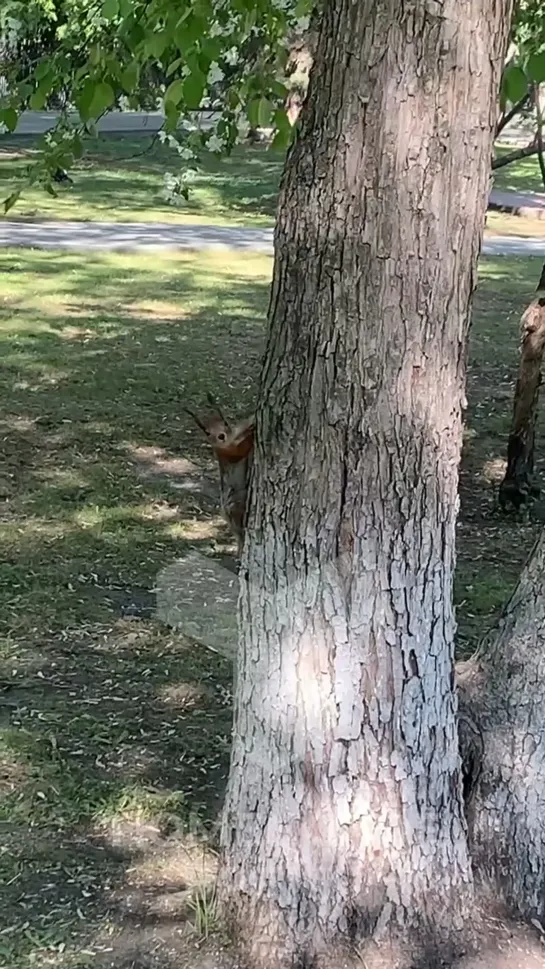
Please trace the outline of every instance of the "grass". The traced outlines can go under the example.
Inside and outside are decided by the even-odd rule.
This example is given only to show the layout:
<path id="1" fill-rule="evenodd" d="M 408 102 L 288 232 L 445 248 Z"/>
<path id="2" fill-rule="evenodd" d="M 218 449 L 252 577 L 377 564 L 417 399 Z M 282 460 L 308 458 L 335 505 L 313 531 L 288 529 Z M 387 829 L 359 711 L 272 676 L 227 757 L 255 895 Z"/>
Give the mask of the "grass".
<path id="1" fill-rule="evenodd" d="M 541 238 L 545 237 L 545 219 L 538 219 L 519 215 L 493 211 L 488 211 L 486 219 L 485 237 L 492 238 L 496 236 L 508 236 L 522 238 Z"/>
<path id="2" fill-rule="evenodd" d="M 87 153 L 73 170 L 74 186 L 58 187 L 58 198 L 52 198 L 39 188 L 29 189 L 10 214 L 10 218 L 137 222 L 159 221 L 183 224 L 213 223 L 226 225 L 273 226 L 277 195 L 284 157 L 261 146 L 237 148 L 230 158 L 220 159 L 208 156 L 191 190 L 190 200 L 173 207 L 163 197 L 163 176 L 166 171 L 177 171 L 178 159 L 174 152 L 144 135 L 131 136 L 106 134 L 90 142 Z M 0 136 L 0 195 L 5 198 L 24 174 L 35 153 L 36 139 L 30 136 L 14 137 Z M 493 182 L 498 188 L 528 192 L 542 192 L 543 188 L 536 157 L 525 159 L 498 171 Z M 491 212 L 487 219 L 487 235 L 501 234 L 527 236 L 545 234 L 545 225 L 538 220 L 522 218 Z M 510 152 L 511 147 L 499 145 L 498 153 Z"/>
<path id="3" fill-rule="evenodd" d="M 494 187 L 506 191 L 529 193 L 541 193 L 545 192 L 537 158 L 535 155 L 518 161 L 497 170 L 494 175 Z M 495 148 L 498 157 L 504 156 L 515 150 L 513 145 L 499 145 Z"/>
<path id="4" fill-rule="evenodd" d="M 537 158 L 533 157 L 523 159 L 496 171 L 494 175 L 494 187 L 504 191 L 528 193 L 545 193 Z M 525 238 L 545 236 L 545 220 L 499 212 L 488 211 L 487 216 L 487 221 L 486 235 L 490 237 L 496 235 L 516 236 Z M 504 155 L 513 151 L 513 146 L 499 145 L 496 150 L 498 155 Z"/>
<path id="5" fill-rule="evenodd" d="M 195 935 L 213 936 L 217 927 L 215 900 L 208 886 L 213 869 L 217 817 L 228 772 L 232 664 L 218 653 L 157 623 L 153 615 L 155 581 L 162 567 L 193 548 L 214 561 L 229 551 L 230 543 L 217 512 L 213 465 L 182 404 L 199 405 L 211 388 L 234 413 L 245 413 L 252 405 L 261 351 L 271 263 L 267 256 L 211 254 L 161 256 L 75 255 L 19 250 L 1 252 L 2 430 L 0 607 L 2 642 L 0 657 L 0 880 L 3 884 L 0 964 L 15 969 L 52 965 L 64 969 L 116 966 L 199 966 Z M 517 358 L 518 318 L 539 277 L 539 260 L 486 259 L 482 262 L 471 346 L 457 582 L 460 651 L 468 652 L 514 585 L 540 524 L 501 517 L 494 509 L 494 486 L 501 472 Z M 206 611 L 206 596 L 194 609 Z"/>
<path id="6" fill-rule="evenodd" d="M 22 218 L 135 222 L 206 223 L 266 226 L 273 224 L 279 180 L 283 162 L 282 156 L 261 146 L 237 148 L 230 158 L 218 159 L 209 155 L 191 188 L 190 200 L 173 206 L 164 201 L 163 176 L 166 171 L 179 172 L 180 162 L 175 152 L 146 136 L 103 135 L 90 142 L 87 153 L 72 172 L 73 186 L 58 186 L 58 198 L 53 198 L 38 187 L 26 191 L 9 216 Z M 30 136 L 11 138 L 0 136 L 0 196 L 4 199 L 23 176 L 36 152 L 36 139 Z"/>

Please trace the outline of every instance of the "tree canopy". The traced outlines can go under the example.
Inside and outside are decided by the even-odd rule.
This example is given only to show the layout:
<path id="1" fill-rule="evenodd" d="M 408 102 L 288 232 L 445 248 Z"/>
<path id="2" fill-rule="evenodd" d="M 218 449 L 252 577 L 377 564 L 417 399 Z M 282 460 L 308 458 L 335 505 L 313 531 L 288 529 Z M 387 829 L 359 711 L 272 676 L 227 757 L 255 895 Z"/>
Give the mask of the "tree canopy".
<path id="1" fill-rule="evenodd" d="M 54 194 L 52 175 L 59 166 L 69 168 L 82 153 L 85 134 L 93 133 L 97 120 L 121 103 L 132 109 L 163 108 L 165 116 L 164 135 L 186 166 L 200 151 L 229 152 L 251 127 L 273 127 L 275 147 L 286 148 L 294 134 L 285 109 L 291 42 L 295 33 L 305 30 L 316 4 L 309 0 L 143 0 L 7 0 L 0 12 L 0 69 L 5 94 L 0 98 L 0 122 L 9 133 L 15 131 L 21 111 L 59 107 L 62 113 L 55 129 L 42 140 L 43 153 L 29 172 L 28 181 L 42 183 L 47 191 Z M 512 28 L 512 40 L 499 97 L 506 119 L 528 103 L 533 87 L 545 80 L 545 10 L 540 0 L 520 0 Z M 215 125 L 206 131 L 192 131 L 181 145 L 177 135 L 183 122 L 199 107 L 212 104 L 219 112 Z M 16 203 L 23 185 L 3 203 L 6 212 Z M 73 108 L 80 116 L 76 125 L 63 110 Z M 171 190 L 183 189 L 183 178 Z"/>
<path id="2" fill-rule="evenodd" d="M 275 146 L 287 146 L 292 132 L 284 106 L 287 91 L 285 74 L 289 56 L 289 40 L 295 31 L 306 28 L 312 0 L 195 0 L 65 0 L 13 0 L 2 8 L 0 27 L 2 42 L 2 71 L 6 92 L 0 102 L 0 121 L 8 132 L 14 131 L 22 110 L 41 110 L 64 94 L 66 105 L 77 110 L 82 124 L 72 125 L 62 116 L 56 129 L 45 139 L 43 160 L 32 176 L 52 192 L 51 175 L 59 165 L 67 167 L 83 152 L 82 136 L 124 96 L 128 108 L 150 107 L 150 88 L 165 115 L 164 131 L 172 139 L 184 119 L 212 98 L 221 82 L 220 116 L 212 130 L 192 132 L 183 159 L 203 148 L 228 152 L 250 127 L 275 127 Z M 16 201 L 17 193 L 5 202 L 6 211 Z"/>

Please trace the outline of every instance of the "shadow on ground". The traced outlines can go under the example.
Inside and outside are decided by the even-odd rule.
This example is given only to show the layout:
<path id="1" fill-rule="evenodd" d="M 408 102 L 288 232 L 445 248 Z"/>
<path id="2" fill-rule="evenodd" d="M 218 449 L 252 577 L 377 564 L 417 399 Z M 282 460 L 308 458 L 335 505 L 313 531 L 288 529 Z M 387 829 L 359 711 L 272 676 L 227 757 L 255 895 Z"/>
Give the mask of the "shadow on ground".
<path id="1" fill-rule="evenodd" d="M 211 389 L 235 415 L 252 409 L 261 351 L 271 262 L 264 257 L 204 254 L 169 256 L 78 256 L 5 250 L 0 256 L 3 283 L 0 324 L 2 350 L 0 499 L 2 503 L 0 590 L 2 629 L 0 684 L 1 881 L 3 885 L 0 956 L 11 969 L 47 964 L 73 969 L 114 967 L 220 969 L 226 957 L 217 951 L 213 901 L 202 902 L 196 913 L 191 888 L 213 876 L 218 817 L 228 766 L 231 713 L 231 662 L 207 643 L 161 624 L 154 615 L 156 576 L 177 559 L 197 554 L 212 563 L 227 562 L 233 547 L 218 515 L 216 469 L 182 405 L 197 407 Z M 540 525 L 496 516 L 493 491 L 504 452 L 517 359 L 518 318 L 540 274 L 533 260 L 485 260 L 477 298 L 471 352 L 457 585 L 461 646 L 470 649 L 511 588 Z M 199 622 L 208 608 L 205 596 L 192 604 Z M 212 933 L 214 952 L 202 937 Z"/>
<path id="2" fill-rule="evenodd" d="M 0 783 L 2 788 L 0 866 L 3 896 L 0 954 L 13 969 L 22 969 L 31 957 L 43 964 L 117 966 L 196 965 L 195 944 L 203 942 L 189 891 L 213 873 L 218 814 L 227 772 L 231 721 L 231 663 L 207 644 L 168 628 L 155 619 L 155 583 L 166 564 L 194 552 L 207 561 L 234 565 L 232 543 L 218 512 L 217 476 L 213 461 L 183 405 L 200 406 L 211 389 L 237 415 L 251 409 L 262 342 L 270 260 L 221 257 L 81 258 L 22 252 L 0 254 L 4 281 L 0 318 L 2 349 L 2 507 L 0 593 L 3 638 L 0 656 Z M 189 604 L 201 624 L 207 609 L 207 589 Z"/>
<path id="3" fill-rule="evenodd" d="M 227 159 L 204 154 L 199 170 L 191 184 L 190 198 L 174 208 L 165 202 L 163 177 L 166 172 L 180 173 L 183 169 L 176 152 L 145 135 L 119 136 L 108 134 L 88 141 L 86 154 L 70 173 L 74 183 L 68 187 L 58 187 L 58 199 L 51 198 L 40 189 L 27 189 L 23 198 L 12 211 L 11 215 L 72 219 L 177 221 L 192 216 L 204 216 L 211 222 L 225 220 L 241 224 L 273 224 L 284 154 L 259 146 L 241 146 Z M 30 136 L 0 137 L 0 179 L 6 197 L 36 158 L 37 139 Z"/>

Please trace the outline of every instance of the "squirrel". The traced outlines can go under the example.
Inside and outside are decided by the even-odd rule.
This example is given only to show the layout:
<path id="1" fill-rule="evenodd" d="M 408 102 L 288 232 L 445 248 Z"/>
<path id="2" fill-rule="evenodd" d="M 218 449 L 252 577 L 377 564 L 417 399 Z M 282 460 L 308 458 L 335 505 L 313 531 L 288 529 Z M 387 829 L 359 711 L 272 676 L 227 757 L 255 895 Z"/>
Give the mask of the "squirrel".
<path id="1" fill-rule="evenodd" d="M 253 458 L 255 420 L 253 416 L 241 422 L 232 423 L 225 418 L 212 395 L 207 394 L 208 400 L 214 410 L 214 414 L 206 418 L 201 417 L 187 408 L 183 408 L 195 421 L 206 437 L 215 455 L 219 466 L 221 503 L 224 516 L 237 541 L 237 555 L 240 560 L 243 548 L 246 520 L 246 508 L 248 487 Z"/>

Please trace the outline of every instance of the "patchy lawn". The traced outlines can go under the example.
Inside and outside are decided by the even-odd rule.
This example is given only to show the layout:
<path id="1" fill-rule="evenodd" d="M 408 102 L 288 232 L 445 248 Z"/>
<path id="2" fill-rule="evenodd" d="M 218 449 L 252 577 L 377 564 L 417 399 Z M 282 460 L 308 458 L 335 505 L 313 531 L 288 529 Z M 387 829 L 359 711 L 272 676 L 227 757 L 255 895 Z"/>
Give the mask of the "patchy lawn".
<path id="1" fill-rule="evenodd" d="M 527 193 L 545 193 L 537 158 L 533 156 L 516 162 L 494 172 L 494 187 L 500 190 Z M 524 238 L 545 236 L 545 220 L 493 211 L 487 213 L 485 236 L 491 237 L 498 235 L 515 236 Z M 498 155 L 504 155 L 514 150 L 512 146 L 501 145 L 496 148 Z"/>
<path id="2" fill-rule="evenodd" d="M 545 192 L 538 163 L 537 156 L 532 156 L 518 161 L 497 170 L 494 174 L 494 186 L 498 189 L 505 191 L 537 193 Z M 498 157 L 503 157 L 517 149 L 514 145 L 496 145 L 496 152 Z"/>
<path id="3" fill-rule="evenodd" d="M 545 219 L 538 219 L 519 215 L 493 211 L 488 211 L 486 218 L 485 238 L 493 238 L 499 236 L 508 236 L 526 239 L 531 238 L 545 238 Z"/>
<path id="4" fill-rule="evenodd" d="M 220 159 L 208 155 L 191 189 L 190 199 L 175 206 L 166 203 L 163 193 L 163 177 L 166 171 L 178 172 L 178 155 L 149 136 L 104 134 L 88 142 L 88 151 L 72 172 L 73 186 L 58 186 L 58 198 L 52 198 L 39 188 L 28 190 L 10 213 L 10 218 L 92 221 L 146 222 L 155 221 L 184 224 L 208 223 L 252 226 L 273 226 L 284 154 L 269 150 L 266 146 L 239 146 L 230 158 Z M 0 136 L 0 199 L 6 197 L 24 174 L 36 151 L 36 136 Z M 498 188 L 526 191 L 543 191 L 537 159 L 525 159 L 497 172 L 494 182 Z M 487 235 L 539 236 L 545 234 L 545 222 L 490 212 L 487 218 Z M 499 151 L 512 150 L 500 145 Z"/>
<path id="5" fill-rule="evenodd" d="M 106 221 L 234 224 L 264 226 L 273 224 L 279 182 L 284 156 L 263 146 L 237 148 L 230 158 L 219 159 L 209 155 L 191 187 L 190 201 L 173 206 L 164 201 L 163 178 L 165 172 L 180 172 L 180 162 L 176 153 L 148 136 L 127 136 L 108 134 L 89 141 L 87 152 L 71 173 L 74 185 L 58 187 L 58 198 L 52 198 L 39 188 L 30 189 L 11 211 L 9 216 L 22 218 Z M 5 198 L 24 175 L 36 152 L 36 138 L 32 136 L 8 137 L 0 135 L 0 198 Z"/>
<path id="6" fill-rule="evenodd" d="M 0 881 L 3 885 L 0 964 L 19 969 L 35 966 L 162 969 L 221 969 L 227 957 L 202 940 L 216 928 L 213 899 L 194 890 L 213 876 L 218 814 L 227 773 L 231 716 L 231 664 L 208 646 L 161 626 L 154 617 L 154 586 L 163 567 L 195 550 L 210 562 L 227 562 L 232 544 L 218 514 L 213 463 L 182 405 L 198 406 L 211 388 L 233 413 L 247 413 L 253 402 L 263 337 L 271 259 L 258 255 L 209 254 L 160 256 L 74 255 L 18 250 L 1 252 L 2 419 L 0 605 L 2 640 L 0 674 Z M 494 508 L 494 488 L 501 473 L 516 368 L 519 314 L 537 284 L 540 260 L 486 260 L 482 263 L 472 336 L 457 583 L 461 651 L 469 651 L 513 586 L 540 524 L 502 517 Z M 193 608 L 206 613 L 206 595 Z"/>

